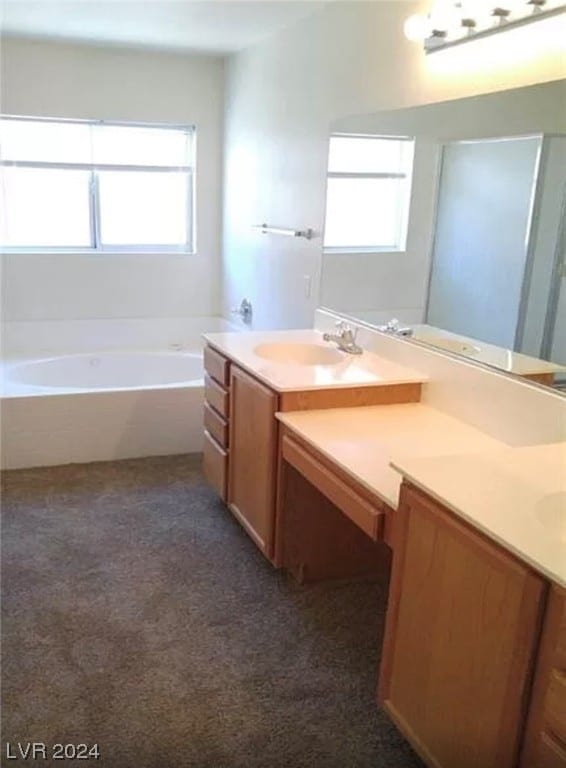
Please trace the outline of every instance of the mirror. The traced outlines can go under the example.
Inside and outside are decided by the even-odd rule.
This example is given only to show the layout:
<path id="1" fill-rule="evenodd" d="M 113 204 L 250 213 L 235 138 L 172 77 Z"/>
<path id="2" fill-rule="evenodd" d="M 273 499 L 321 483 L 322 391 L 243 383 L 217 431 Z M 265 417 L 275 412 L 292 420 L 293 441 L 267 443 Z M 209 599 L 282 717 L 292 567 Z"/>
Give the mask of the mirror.
<path id="1" fill-rule="evenodd" d="M 547 385 L 566 389 L 566 79 L 482 96 L 342 119 L 331 126 L 326 222 L 321 277 L 321 306 L 380 328 L 395 317 L 412 342 L 427 344 Z M 412 142 L 412 165 L 407 172 L 407 142 Z M 388 157 L 386 172 L 381 174 L 378 159 Z M 405 159 L 393 168 L 397 153 Z M 366 171 L 361 155 L 369 158 Z M 397 224 L 389 227 L 393 215 Z"/>

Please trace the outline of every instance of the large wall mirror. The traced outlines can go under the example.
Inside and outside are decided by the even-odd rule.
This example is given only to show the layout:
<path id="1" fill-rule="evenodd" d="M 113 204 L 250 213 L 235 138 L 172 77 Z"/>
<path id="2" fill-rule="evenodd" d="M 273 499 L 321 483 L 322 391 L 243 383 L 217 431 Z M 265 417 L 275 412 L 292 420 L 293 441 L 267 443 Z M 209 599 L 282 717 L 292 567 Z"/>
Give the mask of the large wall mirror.
<path id="1" fill-rule="evenodd" d="M 331 126 L 325 231 L 321 281 L 321 306 L 381 328 L 395 317 L 409 341 L 434 345 L 446 351 L 561 389 L 566 388 L 566 80 L 390 112 L 344 118 Z"/>

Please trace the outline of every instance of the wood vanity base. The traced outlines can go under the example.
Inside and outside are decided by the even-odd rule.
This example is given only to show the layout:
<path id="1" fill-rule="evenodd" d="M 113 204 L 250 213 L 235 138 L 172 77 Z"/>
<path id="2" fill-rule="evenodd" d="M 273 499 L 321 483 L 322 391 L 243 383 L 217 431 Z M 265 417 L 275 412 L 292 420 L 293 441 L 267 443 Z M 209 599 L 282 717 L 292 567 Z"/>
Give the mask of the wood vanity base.
<path id="1" fill-rule="evenodd" d="M 404 383 L 384 386 L 350 387 L 346 388 L 316 389 L 292 392 L 284 391 L 280 393 L 279 411 L 283 412 L 309 410 L 395 404 L 419 402 L 421 398 L 421 383 Z"/>
<path id="2" fill-rule="evenodd" d="M 391 510 L 324 457 L 283 427 L 280 436 L 276 533 L 275 564 L 291 572 L 299 582 L 374 576 L 390 569 L 390 552 L 383 539 L 389 528 L 385 521 L 389 518 Z"/>
<path id="3" fill-rule="evenodd" d="M 286 464 L 284 468 L 284 490 L 277 538 L 278 544 L 278 565 L 292 574 L 296 581 L 303 583 L 332 580 L 370 578 L 390 570 L 391 552 L 383 543 L 373 541 L 344 515 L 343 511 L 338 508 L 291 466 Z"/>
<path id="4" fill-rule="evenodd" d="M 538 374 L 524 374 L 522 377 L 530 381 L 541 384 L 545 386 L 551 387 L 554 385 L 555 377 L 553 373 L 542 373 Z"/>
<path id="5" fill-rule="evenodd" d="M 421 386 L 419 382 L 384 384 L 377 386 L 314 389 L 295 391 L 278 391 L 239 366 L 219 350 L 208 344 L 204 351 L 205 385 L 204 423 L 205 427 L 203 468 L 206 478 L 265 556 L 276 565 L 275 547 L 276 501 L 279 440 L 279 424 L 275 416 L 277 412 L 393 404 L 416 402 L 420 400 Z M 339 506 L 346 499 L 346 514 L 375 541 L 384 535 L 383 510 L 375 511 L 372 505 L 350 490 L 343 493 L 327 468 L 325 486 L 319 489 L 328 497 L 327 487 L 332 487 L 331 501 Z"/>
<path id="6" fill-rule="evenodd" d="M 394 527 L 395 547 L 380 676 L 379 701 L 428 765 L 444 768 L 515 768 L 518 759 L 547 588 L 545 581 L 523 563 L 459 519 L 435 501 L 404 482 Z"/>

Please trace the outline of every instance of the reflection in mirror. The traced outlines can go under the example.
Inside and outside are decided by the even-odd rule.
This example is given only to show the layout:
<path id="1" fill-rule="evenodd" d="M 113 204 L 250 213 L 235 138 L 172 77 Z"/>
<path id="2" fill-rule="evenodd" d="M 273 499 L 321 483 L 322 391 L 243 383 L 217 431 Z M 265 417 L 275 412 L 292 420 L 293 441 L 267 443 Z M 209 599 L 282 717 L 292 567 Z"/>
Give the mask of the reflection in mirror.
<path id="1" fill-rule="evenodd" d="M 382 328 L 395 317 L 411 339 L 557 387 L 566 386 L 566 80 L 494 94 L 344 119 L 332 126 L 321 291 L 322 306 Z"/>

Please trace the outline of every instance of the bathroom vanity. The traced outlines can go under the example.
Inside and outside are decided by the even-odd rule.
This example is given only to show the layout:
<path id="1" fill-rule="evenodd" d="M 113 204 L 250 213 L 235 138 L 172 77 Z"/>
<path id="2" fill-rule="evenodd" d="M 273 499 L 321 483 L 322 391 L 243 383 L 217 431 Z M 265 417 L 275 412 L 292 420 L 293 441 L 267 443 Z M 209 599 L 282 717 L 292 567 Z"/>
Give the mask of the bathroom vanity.
<path id="1" fill-rule="evenodd" d="M 273 560 L 275 549 L 275 503 L 277 487 L 278 428 L 275 413 L 419 401 L 422 381 L 427 377 L 369 354 L 358 358 L 346 356 L 329 346 L 321 346 L 321 335 L 313 331 L 260 333 L 256 334 L 208 334 L 204 353 L 205 390 L 204 473 L 267 559 Z M 328 368 L 309 359 L 309 355 L 317 355 L 325 362 L 331 360 L 334 364 Z"/>
<path id="2" fill-rule="evenodd" d="M 301 582 L 366 576 L 391 567 L 387 621 L 379 675 L 378 701 L 428 765 L 443 768 L 557 768 L 566 766 L 566 563 L 561 512 L 566 457 L 564 444 L 514 446 L 420 401 L 428 376 L 370 353 L 320 366 L 312 360 L 318 348 L 333 352 L 315 331 L 207 335 L 204 470 L 210 482 L 267 558 Z M 271 359 L 257 353 L 267 349 Z"/>

